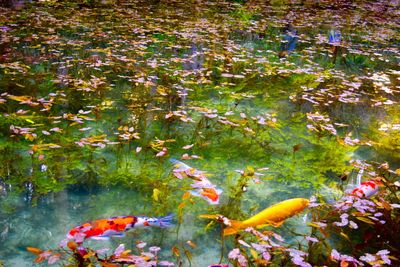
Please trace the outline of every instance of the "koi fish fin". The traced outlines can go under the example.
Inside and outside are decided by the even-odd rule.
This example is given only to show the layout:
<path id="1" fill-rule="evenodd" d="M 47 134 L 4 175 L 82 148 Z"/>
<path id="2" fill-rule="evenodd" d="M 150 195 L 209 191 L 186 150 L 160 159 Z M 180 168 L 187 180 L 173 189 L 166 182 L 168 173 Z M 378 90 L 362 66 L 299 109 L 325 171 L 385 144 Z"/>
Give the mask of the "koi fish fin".
<path id="1" fill-rule="evenodd" d="M 243 222 L 242 221 L 230 220 L 229 220 L 231 225 L 229 227 L 225 228 L 223 232 L 224 236 L 229 235 L 235 234 L 236 233 L 243 229 L 245 227 Z"/>
<path id="2" fill-rule="evenodd" d="M 158 218 L 158 226 L 161 228 L 165 228 L 174 226 L 173 220 L 175 215 L 174 213 L 171 213 L 166 216 Z"/>

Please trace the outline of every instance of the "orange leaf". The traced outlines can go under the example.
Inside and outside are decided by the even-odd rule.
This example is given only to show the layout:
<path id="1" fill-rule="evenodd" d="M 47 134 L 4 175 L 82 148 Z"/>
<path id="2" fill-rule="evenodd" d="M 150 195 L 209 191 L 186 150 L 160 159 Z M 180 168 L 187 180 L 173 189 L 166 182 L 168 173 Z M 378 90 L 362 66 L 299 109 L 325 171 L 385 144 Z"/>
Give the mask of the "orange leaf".
<path id="1" fill-rule="evenodd" d="M 194 248 L 198 247 L 197 246 L 195 243 L 190 240 L 189 240 L 186 242 L 190 247 Z"/>
<path id="2" fill-rule="evenodd" d="M 183 202 L 179 204 L 178 209 L 183 209 L 186 205 L 187 204 Z"/>
<path id="3" fill-rule="evenodd" d="M 43 261 L 43 260 L 46 258 L 42 256 L 38 256 L 34 261 L 35 263 L 39 263 Z"/>
<path id="4" fill-rule="evenodd" d="M 188 190 L 187 193 L 186 191 L 182 197 L 183 200 L 185 200 L 189 198 L 190 198 L 191 194 Z"/>
<path id="5" fill-rule="evenodd" d="M 27 250 L 28 251 L 35 254 L 41 254 L 43 251 L 41 249 L 33 247 L 28 247 L 26 248 Z"/>
<path id="6" fill-rule="evenodd" d="M 72 250 L 76 250 L 78 246 L 77 243 L 73 242 L 75 241 L 70 241 L 67 243 L 67 247 L 71 249 Z"/>
<path id="7" fill-rule="evenodd" d="M 173 254 L 177 256 L 178 258 L 180 256 L 180 252 L 179 248 L 178 248 L 175 246 L 173 246 L 172 249 Z"/>

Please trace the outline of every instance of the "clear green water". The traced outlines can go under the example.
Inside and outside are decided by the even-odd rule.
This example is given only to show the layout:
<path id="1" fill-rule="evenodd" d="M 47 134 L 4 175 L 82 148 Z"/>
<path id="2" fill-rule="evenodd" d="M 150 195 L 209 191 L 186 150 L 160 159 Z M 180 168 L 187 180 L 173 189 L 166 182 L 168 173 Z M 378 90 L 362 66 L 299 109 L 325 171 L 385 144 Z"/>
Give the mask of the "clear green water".
<path id="1" fill-rule="evenodd" d="M 189 165 L 208 172 L 209 179 L 224 190 L 220 206 L 210 206 L 202 199 L 196 198 L 184 208 L 183 221 L 178 233 L 173 228 L 160 234 L 159 230 L 136 231 L 125 238 L 103 243 L 92 241 L 94 246 L 116 247 L 120 242 L 132 246 L 135 239 L 165 248 L 167 258 L 171 246 L 191 240 L 199 245 L 192 252 L 194 266 L 203 266 L 218 262 L 220 252 L 216 228 L 207 233 L 204 229 L 208 222 L 197 218 L 199 214 L 222 213 L 232 218 L 243 219 L 271 204 L 292 197 L 310 197 L 324 184 L 339 187 L 346 186 L 338 177 L 353 169 L 352 160 L 388 161 L 392 166 L 399 167 L 398 93 L 399 83 L 398 24 L 386 17 L 395 7 L 390 4 L 382 17 L 366 16 L 362 7 L 332 9 L 329 5 L 319 7 L 287 3 L 267 5 L 259 3 L 241 5 L 223 2 L 181 3 L 149 3 L 137 1 L 115 6 L 106 4 L 95 7 L 73 4 L 28 4 L 17 10 L 5 8 L 0 16 L 1 35 L 0 82 L 0 172 L 2 191 L 0 198 L 1 240 L 0 258 L 8 266 L 30 266 L 33 256 L 24 252 L 27 246 L 50 248 L 58 244 L 70 228 L 88 220 L 128 214 L 158 216 L 177 211 L 184 193 L 189 190 L 191 181 L 177 179 L 171 175 L 172 167 L 169 158 L 180 158 L 185 153 L 200 157 L 186 161 Z M 243 193 L 236 170 L 248 167 L 267 168 L 257 182 L 249 179 Z M 281 41 L 289 36 L 284 28 L 290 22 L 298 34 L 293 51 Z M 329 31 L 333 29 L 340 29 L 342 41 L 338 48 L 328 42 Z M 292 221 L 300 232 L 305 229 L 299 216 Z M 168 148 L 168 154 L 157 157 L 162 148 Z M 154 189 L 161 191 L 159 198 L 154 198 Z M 183 147 L 193 144 L 188 150 Z"/>

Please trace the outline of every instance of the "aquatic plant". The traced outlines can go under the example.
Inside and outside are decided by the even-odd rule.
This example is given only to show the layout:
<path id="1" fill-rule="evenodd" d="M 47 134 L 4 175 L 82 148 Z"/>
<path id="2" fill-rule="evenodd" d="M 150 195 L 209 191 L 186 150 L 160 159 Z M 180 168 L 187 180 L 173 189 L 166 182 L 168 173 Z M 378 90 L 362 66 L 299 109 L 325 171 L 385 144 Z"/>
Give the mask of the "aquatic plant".
<path id="1" fill-rule="evenodd" d="M 399 175 L 388 168 L 387 164 L 373 166 L 369 164 L 367 179 L 378 177 L 382 182 L 379 193 L 370 199 L 353 195 L 349 193 L 341 199 L 333 203 L 320 203 L 314 202 L 310 205 L 311 209 L 308 214 L 307 225 L 311 227 L 310 232 L 306 233 L 300 233 L 290 230 L 290 235 L 296 236 L 296 242 L 287 242 L 274 230 L 257 230 L 251 227 L 247 228 L 245 232 L 236 235 L 235 239 L 236 247 L 230 251 L 228 258 L 237 266 L 309 266 L 320 265 L 335 266 L 336 262 L 343 266 L 382 266 L 398 264 L 400 257 L 398 249 L 398 234 L 396 234 L 399 222 L 399 198 L 397 190 Z M 229 219 L 219 221 L 228 227 L 230 224 Z"/>
<path id="2" fill-rule="evenodd" d="M 398 24 L 399 13 L 397 1 L 190 1 L 154 0 L 101 1 L 93 0 L 69 1 L 0 1 L 0 28 L 0 197 L 1 241 L 5 242 L 0 254 L 6 262 L 22 258 L 19 248 L 29 246 L 52 247 L 59 236 L 65 235 L 63 226 L 103 216 L 119 216 L 118 212 L 150 212 L 156 216 L 170 211 L 178 214 L 178 230 L 165 236 L 177 244 L 171 251 L 178 264 L 197 264 L 213 257 L 225 262 L 232 248 L 231 259 L 239 264 L 320 264 L 335 265 L 352 261 L 349 265 L 398 258 L 396 251 L 384 242 L 392 240 L 398 222 L 396 172 L 377 168 L 385 189 L 367 201 L 349 200 L 345 212 L 331 202 L 340 199 L 347 182 L 345 174 L 361 167 L 351 165 L 354 160 L 387 161 L 397 169 L 399 117 Z M 316 217 L 310 229 L 293 219 L 274 231 L 288 241 L 283 243 L 270 236 L 277 246 L 271 251 L 257 246 L 259 229 L 243 232 L 242 242 L 221 238 L 213 224 L 197 218 L 200 213 L 221 214 L 225 218 L 241 220 L 274 203 L 295 197 L 308 197 L 318 192 L 333 192 L 324 198 L 328 201 L 312 209 L 308 215 Z M 169 161 L 170 157 L 182 161 L 190 168 L 176 170 Z M 366 248 L 370 241 L 368 230 L 381 233 L 373 238 L 374 250 Z M 46 259 L 56 260 L 59 254 L 41 252 Z M 143 238 L 163 239 L 164 234 L 152 233 Z M 290 234 L 304 229 L 312 232 L 305 235 Z M 187 240 L 197 241 L 198 249 L 186 244 Z M 75 252 L 65 247 L 73 261 Z M 99 262 L 90 252 L 89 260 Z M 221 253 L 214 251 L 220 244 Z"/>
<path id="3" fill-rule="evenodd" d="M 113 252 L 108 255 L 109 248 L 100 249 L 94 250 L 90 248 L 79 245 L 74 241 L 68 241 L 66 244 L 62 243 L 59 249 L 44 251 L 40 249 L 32 247 L 28 247 L 27 250 L 32 253 L 38 255 L 34 261 L 36 263 L 40 263 L 46 260 L 49 265 L 57 264 L 63 266 L 66 264 L 69 266 L 75 266 L 79 267 L 88 266 L 94 266 L 113 267 L 122 266 L 125 264 L 147 267 L 154 266 L 174 266 L 174 264 L 168 261 L 163 261 L 158 258 L 158 254 L 161 249 L 155 246 L 148 247 L 146 252 L 145 248 L 148 244 L 138 241 L 136 245 L 137 254 L 135 254 L 129 249 L 125 249 L 125 244 L 120 244 Z"/>

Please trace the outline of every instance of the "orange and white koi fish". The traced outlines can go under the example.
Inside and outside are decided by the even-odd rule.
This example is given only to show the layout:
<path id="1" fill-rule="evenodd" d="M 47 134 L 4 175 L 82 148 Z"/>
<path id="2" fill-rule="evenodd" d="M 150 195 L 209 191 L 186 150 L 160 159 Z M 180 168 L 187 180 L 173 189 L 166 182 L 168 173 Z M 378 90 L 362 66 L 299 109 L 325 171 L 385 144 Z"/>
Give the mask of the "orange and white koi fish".
<path id="1" fill-rule="evenodd" d="M 207 201 L 209 204 L 213 205 L 217 205 L 219 204 L 220 196 L 222 192 L 222 189 L 214 188 L 200 188 L 195 191 L 193 190 L 189 192 L 194 196 L 200 197 Z"/>
<path id="2" fill-rule="evenodd" d="M 194 189 L 189 192 L 194 196 L 200 197 L 207 201 L 210 205 L 219 205 L 220 196 L 224 190 L 217 188 L 217 186 L 207 179 L 204 172 L 191 167 L 184 163 L 175 159 L 169 159 L 174 165 L 173 175 L 180 179 L 187 177 L 192 179 L 195 181 L 190 185 Z"/>
<path id="3" fill-rule="evenodd" d="M 154 217 L 130 216 L 122 216 L 96 220 L 82 224 L 73 228 L 68 232 L 67 237 L 69 239 L 75 239 L 76 243 L 81 243 L 85 239 L 90 238 L 98 240 L 108 240 L 110 236 L 123 237 L 125 232 L 133 228 L 142 228 L 151 226 L 155 227 L 164 228 L 172 226 L 172 220 L 174 215 L 170 213 L 170 215 L 163 217 L 158 218 Z M 83 240 L 79 241 L 76 240 Z"/>
<path id="4" fill-rule="evenodd" d="M 359 197 L 363 197 L 368 198 L 376 194 L 379 190 L 379 185 L 382 184 L 379 180 L 370 180 L 362 183 L 351 192 L 351 195 Z"/>
<path id="5" fill-rule="evenodd" d="M 308 206 L 310 202 L 308 199 L 300 198 L 295 198 L 280 202 L 265 209 L 259 213 L 253 216 L 246 220 L 242 221 L 229 220 L 228 224 L 231 225 L 224 229 L 224 235 L 231 235 L 236 233 L 249 227 L 254 227 L 266 225 L 271 225 L 277 227 L 284 223 L 285 220 L 299 213 L 304 210 Z M 211 218 L 212 215 L 203 215 L 200 217 L 207 218 Z"/>

